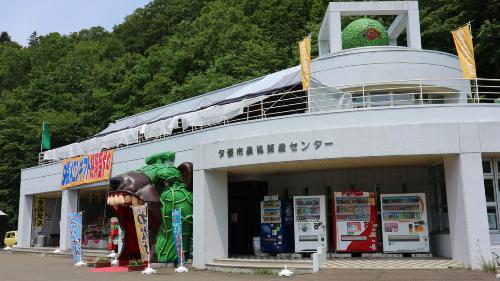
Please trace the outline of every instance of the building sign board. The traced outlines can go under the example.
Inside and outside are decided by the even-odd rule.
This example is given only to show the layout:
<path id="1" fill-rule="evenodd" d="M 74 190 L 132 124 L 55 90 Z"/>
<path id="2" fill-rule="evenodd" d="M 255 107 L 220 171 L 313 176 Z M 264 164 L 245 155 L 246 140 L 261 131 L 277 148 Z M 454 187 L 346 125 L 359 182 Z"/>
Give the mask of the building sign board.
<path id="1" fill-rule="evenodd" d="M 92 154 L 64 159 L 62 162 L 62 172 L 61 189 L 66 189 L 80 185 L 102 181 L 109 180 L 112 165 L 113 149 Z"/>
<path id="2" fill-rule="evenodd" d="M 307 141 L 303 140 L 286 142 L 270 143 L 243 146 L 241 147 L 236 147 L 220 148 L 218 151 L 218 157 L 221 159 L 225 158 L 229 159 L 241 157 L 251 157 L 257 155 L 268 155 L 290 153 L 296 153 L 305 152 L 309 150 L 316 151 L 322 148 L 327 148 L 333 146 L 334 143 L 331 141 L 327 141 L 320 139 L 316 139 L 313 141 Z"/>

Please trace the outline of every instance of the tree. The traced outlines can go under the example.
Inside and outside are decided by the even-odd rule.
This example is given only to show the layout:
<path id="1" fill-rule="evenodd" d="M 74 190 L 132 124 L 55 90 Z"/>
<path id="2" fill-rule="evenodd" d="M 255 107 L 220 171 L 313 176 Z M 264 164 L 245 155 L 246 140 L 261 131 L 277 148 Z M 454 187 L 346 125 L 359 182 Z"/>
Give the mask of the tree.
<path id="1" fill-rule="evenodd" d="M 31 46 L 35 46 L 39 42 L 39 38 L 36 31 L 34 31 L 30 36 L 28 40 L 28 44 L 31 48 Z"/>
<path id="2" fill-rule="evenodd" d="M 6 31 L 2 31 L 0 34 L 0 43 L 12 42 L 11 39 L 10 35 Z"/>

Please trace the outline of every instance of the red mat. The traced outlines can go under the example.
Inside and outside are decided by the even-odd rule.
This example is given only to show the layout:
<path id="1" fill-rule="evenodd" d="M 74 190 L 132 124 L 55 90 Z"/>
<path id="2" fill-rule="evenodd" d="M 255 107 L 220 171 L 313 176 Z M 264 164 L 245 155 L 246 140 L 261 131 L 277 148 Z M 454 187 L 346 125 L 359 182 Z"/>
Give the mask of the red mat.
<path id="1" fill-rule="evenodd" d="M 119 266 L 117 267 L 110 267 L 94 268 L 89 270 L 89 272 L 127 272 L 128 270 L 129 269 L 125 266 Z"/>

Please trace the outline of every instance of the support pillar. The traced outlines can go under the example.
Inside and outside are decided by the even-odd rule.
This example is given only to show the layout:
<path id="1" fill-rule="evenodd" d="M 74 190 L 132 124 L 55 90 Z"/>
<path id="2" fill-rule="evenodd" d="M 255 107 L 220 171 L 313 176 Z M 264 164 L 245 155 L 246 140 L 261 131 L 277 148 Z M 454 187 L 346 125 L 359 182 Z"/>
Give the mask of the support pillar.
<path id="1" fill-rule="evenodd" d="M 207 263 L 216 258 L 228 258 L 228 185 L 226 172 L 218 172 L 203 170 L 195 170 L 193 182 L 193 196 L 194 200 L 193 213 L 193 267 L 201 269 L 205 269 Z"/>
<path id="2" fill-rule="evenodd" d="M 60 230 L 60 241 L 59 245 L 61 250 L 67 250 L 71 249 L 71 245 L 69 232 L 68 219 L 68 215 L 73 212 L 78 212 L 78 190 L 72 189 L 67 189 L 62 191 L 61 211 Z"/>
<path id="3" fill-rule="evenodd" d="M 25 196 L 20 196 L 18 221 L 18 225 L 17 232 L 18 230 L 17 245 L 19 247 L 31 247 L 31 242 L 30 244 L 32 231 L 33 213 L 33 201 L 34 195 L 23 195 Z"/>
<path id="4" fill-rule="evenodd" d="M 491 256 L 489 232 L 483 176 L 482 169 L 482 161 L 480 152 L 473 152 L 471 153 L 463 153 L 459 155 L 447 156 L 444 159 L 448 211 L 450 231 L 452 258 L 462 262 L 473 269 L 479 269 L 483 263 L 491 261 Z"/>
<path id="5" fill-rule="evenodd" d="M 406 29 L 407 39 L 407 46 L 411 48 L 420 49 L 422 49 L 421 43 L 420 24 L 419 15 L 418 4 L 415 4 L 416 8 L 415 8 L 408 10 Z"/>
<path id="6" fill-rule="evenodd" d="M 342 50 L 342 40 L 341 19 L 341 13 L 339 12 L 330 12 L 328 19 L 329 31 L 329 53 L 333 53 L 338 52 Z"/>

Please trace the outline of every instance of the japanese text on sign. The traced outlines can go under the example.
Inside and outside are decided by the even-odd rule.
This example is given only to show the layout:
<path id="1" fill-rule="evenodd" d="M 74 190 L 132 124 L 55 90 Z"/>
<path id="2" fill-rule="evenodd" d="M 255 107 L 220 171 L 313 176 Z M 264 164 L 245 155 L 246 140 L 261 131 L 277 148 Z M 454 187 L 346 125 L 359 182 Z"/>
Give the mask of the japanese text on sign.
<path id="1" fill-rule="evenodd" d="M 140 206 L 136 206 L 132 207 L 134 218 L 137 237 L 139 244 L 139 249 L 143 260 L 147 260 L 149 253 L 149 242 L 148 219 L 147 208 L 144 204 Z"/>
<path id="2" fill-rule="evenodd" d="M 42 227 L 44 226 L 45 216 L 45 199 L 35 197 L 34 212 L 34 226 L 37 227 Z"/>
<path id="3" fill-rule="evenodd" d="M 320 140 L 315 140 L 313 141 L 300 141 L 294 142 L 294 141 L 287 143 L 283 142 L 275 144 L 265 144 L 251 145 L 243 147 L 232 147 L 224 149 L 219 149 L 218 154 L 219 158 L 221 159 L 225 158 L 229 159 L 241 157 L 251 157 L 255 155 L 265 155 L 263 154 L 271 155 L 276 154 L 281 154 L 289 152 L 295 153 L 300 152 L 305 152 L 309 150 L 313 150 L 316 151 L 323 148 L 327 148 L 333 146 L 333 142 L 327 142 Z"/>
<path id="4" fill-rule="evenodd" d="M 110 175 L 113 154 L 113 150 L 109 150 L 93 154 L 65 159 L 62 162 L 62 172 L 61 189 L 64 189 L 84 184 L 97 182 L 107 180 L 109 179 Z"/>
<path id="5" fill-rule="evenodd" d="M 82 260 L 82 249 L 81 245 L 82 243 L 81 239 L 82 227 L 82 215 L 81 211 L 76 213 L 72 213 L 68 216 L 69 224 L 71 247 L 72 252 L 74 261 L 78 262 Z"/>

